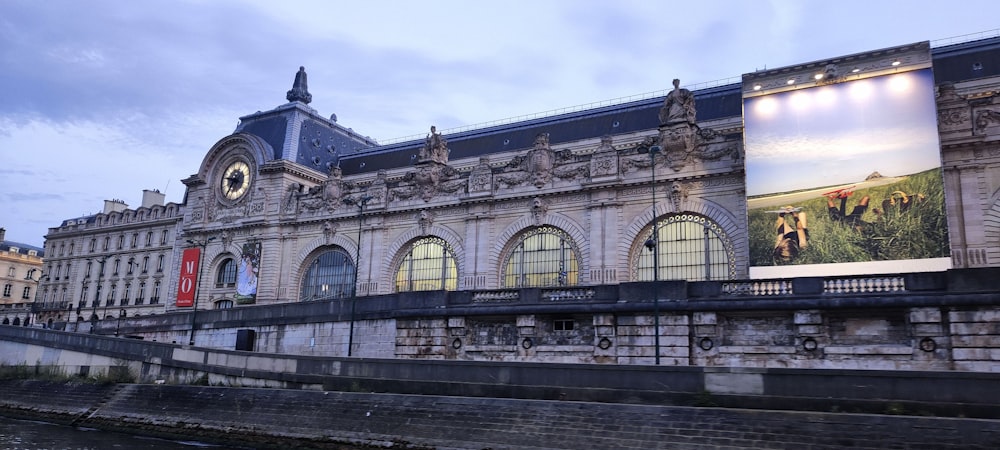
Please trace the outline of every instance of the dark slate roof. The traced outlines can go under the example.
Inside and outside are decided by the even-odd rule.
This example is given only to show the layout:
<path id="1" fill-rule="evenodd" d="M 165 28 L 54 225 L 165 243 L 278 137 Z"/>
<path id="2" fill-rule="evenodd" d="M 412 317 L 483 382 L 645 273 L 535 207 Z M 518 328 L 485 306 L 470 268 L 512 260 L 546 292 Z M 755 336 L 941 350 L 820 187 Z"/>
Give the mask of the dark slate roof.
<path id="1" fill-rule="evenodd" d="M 36 251 L 38 257 L 44 257 L 44 249 L 42 248 L 31 245 L 7 240 L 3 240 L 5 241 L 0 241 L 0 251 L 4 252 L 8 252 L 12 247 L 18 248 L 18 254 L 22 254 L 27 255 L 30 250 Z"/>
<path id="2" fill-rule="evenodd" d="M 956 82 L 1000 75 L 1000 37 L 991 38 L 940 47 L 931 49 L 933 64 L 935 83 Z"/>
<path id="3" fill-rule="evenodd" d="M 86 223 L 87 225 L 92 224 L 96 222 L 97 214 L 92 214 L 94 215 L 90 215 L 77 218 L 69 219 L 64 220 L 59 227 L 64 227 L 70 225 L 70 221 L 74 224 Z"/>
<path id="4" fill-rule="evenodd" d="M 632 102 L 540 118 L 446 135 L 451 160 L 481 156 L 499 152 L 531 148 L 538 133 L 549 133 L 549 142 L 554 145 L 560 143 L 653 129 L 658 126 L 658 112 L 664 100 L 663 96 Z M 345 176 L 413 165 L 424 140 L 413 140 L 379 147 L 356 154 L 342 155 L 340 164 Z M 695 91 L 697 110 L 697 120 L 702 121 L 738 116 L 742 113 L 742 95 L 739 83 Z"/>
<path id="5" fill-rule="evenodd" d="M 301 104 L 290 103 L 265 112 L 260 112 L 243 117 L 237 131 L 255 135 L 267 142 L 273 150 L 272 158 L 290 160 L 295 153 L 294 162 L 325 172 L 338 163 L 339 155 L 356 152 L 361 149 L 374 146 L 375 142 L 324 118 L 317 119 L 314 111 Z M 289 123 L 297 112 L 306 116 L 302 121 L 298 142 L 290 143 L 295 148 L 285 148 L 286 136 Z"/>
<path id="6" fill-rule="evenodd" d="M 503 125 L 446 135 L 451 159 L 467 158 L 505 151 L 531 148 L 537 133 L 549 132 L 551 144 L 652 129 L 658 127 L 658 111 L 664 96 L 639 101 L 534 119 Z M 1000 36 L 931 49 L 935 82 L 953 82 L 1000 75 Z M 413 165 L 424 140 L 419 139 L 364 150 L 360 153 L 341 153 L 340 164 L 345 176 Z M 695 91 L 698 121 L 740 116 L 742 112 L 742 87 L 738 83 Z"/>

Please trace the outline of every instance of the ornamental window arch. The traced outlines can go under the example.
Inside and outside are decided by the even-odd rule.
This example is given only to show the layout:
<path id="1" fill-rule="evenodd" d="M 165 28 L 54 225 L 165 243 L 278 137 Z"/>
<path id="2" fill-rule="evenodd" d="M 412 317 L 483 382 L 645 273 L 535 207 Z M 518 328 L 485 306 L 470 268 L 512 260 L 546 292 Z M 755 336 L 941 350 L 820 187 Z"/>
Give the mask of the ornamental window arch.
<path id="1" fill-rule="evenodd" d="M 400 292 L 436 290 L 448 290 L 453 291 L 458 288 L 458 281 L 459 265 L 455 250 L 445 239 L 434 235 L 429 235 L 414 238 L 398 251 L 393 265 L 393 292 Z"/>
<path id="2" fill-rule="evenodd" d="M 300 283 L 299 296 L 299 301 L 311 301 L 340 298 L 349 298 L 355 291 L 355 285 L 356 267 L 354 259 L 349 251 L 340 245 L 326 245 L 316 248 L 301 264 L 302 275 Z"/>
<path id="3" fill-rule="evenodd" d="M 541 225 L 528 228 L 512 237 L 503 250 L 500 265 L 500 287 L 507 288 L 539 287 L 554 286 L 571 286 L 579 284 L 582 264 L 582 253 L 580 247 L 570 234 L 561 228 L 551 225 Z"/>
<path id="4" fill-rule="evenodd" d="M 737 278 L 736 267 L 735 246 L 732 239 L 721 225 L 708 216 L 692 212 L 673 212 L 657 216 L 655 223 L 647 223 L 638 233 L 632 243 L 629 257 L 632 281 L 675 280 L 701 281 L 708 280 L 725 280 Z M 654 273 L 654 261 L 659 269 Z"/>

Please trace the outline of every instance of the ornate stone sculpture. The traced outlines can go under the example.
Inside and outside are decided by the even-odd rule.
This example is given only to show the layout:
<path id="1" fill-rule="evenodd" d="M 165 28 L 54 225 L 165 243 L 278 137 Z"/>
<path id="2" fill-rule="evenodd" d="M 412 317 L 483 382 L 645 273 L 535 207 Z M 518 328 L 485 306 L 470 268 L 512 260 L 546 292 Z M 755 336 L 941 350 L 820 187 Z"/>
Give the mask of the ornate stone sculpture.
<path id="1" fill-rule="evenodd" d="M 337 231 L 337 224 L 336 224 L 328 220 L 323 223 L 323 228 L 324 241 L 327 245 L 332 244 L 333 238 Z"/>
<path id="2" fill-rule="evenodd" d="M 534 225 L 539 226 L 543 224 L 547 213 L 548 207 L 547 203 L 542 199 L 538 197 L 533 199 L 531 210 L 531 213 Z"/>
<path id="3" fill-rule="evenodd" d="M 670 200 L 674 207 L 674 211 L 682 211 L 681 205 L 683 201 L 687 199 L 688 195 L 688 191 L 687 187 L 679 182 L 674 181 L 670 185 Z"/>
<path id="4" fill-rule="evenodd" d="M 433 215 L 430 211 L 426 210 L 421 210 L 417 216 L 417 221 L 421 231 L 421 235 L 425 236 L 429 234 L 429 231 L 433 224 L 434 219 Z"/>
<path id="5" fill-rule="evenodd" d="M 431 161 L 447 165 L 450 152 L 447 147 L 447 140 L 441 134 L 437 132 L 435 126 L 431 126 L 431 131 L 425 140 L 425 144 L 420 150 L 418 156 L 418 162 L 426 162 Z"/>
<path id="6" fill-rule="evenodd" d="M 468 193 L 471 195 L 488 193 L 492 193 L 492 170 L 489 164 L 489 158 L 486 156 L 481 156 L 478 163 L 473 169 L 469 176 L 468 183 Z"/>
<path id="7" fill-rule="evenodd" d="M 694 125 L 696 121 L 696 115 L 695 100 L 693 95 L 689 90 L 679 87 L 680 83 L 679 79 L 674 79 L 673 82 L 674 89 L 666 96 L 663 106 L 660 111 L 659 116 L 661 126 L 665 126 L 679 124 L 685 124 Z"/>
<path id="8" fill-rule="evenodd" d="M 307 81 L 307 75 L 303 66 L 301 66 L 295 76 L 292 89 L 286 93 L 286 99 L 290 102 L 294 102 L 298 101 L 307 104 L 311 102 L 312 98 L 311 94 L 308 92 Z"/>
<path id="9" fill-rule="evenodd" d="M 600 145 L 592 157 L 590 163 L 590 175 L 592 179 L 613 176 L 617 174 L 618 170 L 618 155 L 612 144 L 612 138 L 608 135 L 604 135 L 601 139 Z"/>
<path id="10" fill-rule="evenodd" d="M 556 178 L 565 179 L 571 179 L 586 175 L 589 171 L 588 163 L 573 163 L 574 157 L 570 151 L 554 152 L 549 145 L 549 133 L 541 133 L 536 136 L 534 147 L 524 155 L 513 158 L 504 169 L 504 172 L 495 177 L 497 187 L 513 187 L 529 181 L 537 188 L 541 188 Z"/>
<path id="11" fill-rule="evenodd" d="M 344 183 L 342 179 L 342 172 L 339 166 L 334 166 L 331 171 L 326 181 L 319 185 L 311 188 L 301 197 L 299 203 L 304 209 L 311 210 L 325 209 L 332 212 L 340 206 L 344 191 Z"/>

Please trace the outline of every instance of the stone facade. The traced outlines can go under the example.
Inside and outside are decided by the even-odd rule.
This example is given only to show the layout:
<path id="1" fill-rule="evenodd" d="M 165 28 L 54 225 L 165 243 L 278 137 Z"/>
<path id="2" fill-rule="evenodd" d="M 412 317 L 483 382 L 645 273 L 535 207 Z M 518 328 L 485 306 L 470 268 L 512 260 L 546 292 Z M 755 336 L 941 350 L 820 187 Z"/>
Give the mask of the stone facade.
<path id="1" fill-rule="evenodd" d="M 198 344 L 227 347 L 239 328 L 255 329 L 259 351 L 372 357 L 645 364 L 725 366 L 993 370 L 996 336 L 982 338 L 993 321 L 995 303 L 962 311 L 935 305 L 901 305 L 877 311 L 797 306 L 729 308 L 713 305 L 686 311 L 650 311 L 650 298 L 670 298 L 670 285 L 656 283 L 649 289 L 628 288 L 632 283 L 667 280 L 690 281 L 697 297 L 807 294 L 798 288 L 816 280 L 739 281 L 750 278 L 742 116 L 739 105 L 746 84 L 688 91 L 677 82 L 665 97 L 446 135 L 431 127 L 427 138 L 381 146 L 309 108 L 304 68 L 299 71 L 287 104 L 241 118 L 236 130 L 211 147 L 195 173 L 186 179 L 186 204 L 166 206 L 171 214 L 134 225 L 115 211 L 93 224 L 66 223 L 50 232 L 46 248 L 119 238 L 152 227 L 169 231 L 172 240 L 158 249 L 168 255 L 162 281 L 165 299 L 155 311 L 165 317 L 129 320 L 129 331 L 159 341 L 184 342 L 189 332 Z M 937 98 L 953 265 L 957 268 L 999 266 L 1000 166 L 1000 72 L 939 83 Z M 304 302 L 329 307 L 322 322 L 311 316 L 283 316 L 282 324 L 199 325 L 207 310 L 272 308 L 289 315 Z M 194 309 L 177 306 L 183 249 L 200 248 Z M 874 279 L 836 278 L 810 295 L 853 293 L 858 283 L 894 292 L 903 287 L 902 275 Z M 47 286 L 78 300 L 76 317 L 109 317 L 108 312 L 81 314 L 89 294 L 77 294 L 89 281 L 75 273 L 66 286 Z M 930 59 L 945 61 L 960 50 L 996 54 L 997 38 L 930 53 Z M 113 249 L 75 257 L 72 267 L 78 272 L 84 259 L 125 257 Z M 438 295 L 465 299 L 460 307 L 482 307 L 473 313 L 453 310 L 451 302 L 435 303 Z M 678 233 L 666 243 L 651 239 L 655 226 Z M 434 254 L 433 278 L 423 278 L 417 269 Z M 588 302 L 599 300 L 624 306 L 591 309 Z M 699 239 L 706 243 L 692 248 L 681 244 Z M 426 312 L 429 303 L 449 311 Z M 618 288 L 612 301 L 601 292 Z M 660 251 L 660 270 L 650 270 Z M 213 331 L 194 338 L 194 329 Z M 894 71 L 887 59 L 880 71 Z M 107 320 L 96 329 L 107 333 Z"/>
<path id="2" fill-rule="evenodd" d="M 28 245 L 5 240 L 5 230 L 0 227 L 0 289 L 0 323 L 7 325 L 18 325 L 27 326 L 34 323 L 31 312 L 36 299 L 39 280 L 43 277 L 42 266 L 44 253 L 41 249 Z"/>
<path id="3" fill-rule="evenodd" d="M 122 317 L 139 317 L 163 312 L 178 247 L 179 229 L 183 205 L 163 202 L 163 193 L 148 190 L 143 192 L 143 204 L 133 210 L 120 200 L 109 200 L 101 213 L 63 221 L 61 225 L 49 229 L 45 245 L 47 257 L 36 310 L 39 321 L 59 327 L 71 322 L 74 330 L 85 331 L 96 320 L 116 321 Z"/>
<path id="4" fill-rule="evenodd" d="M 949 225 L 953 267 L 974 267 L 997 266 L 1000 262 L 1000 79 L 994 77 L 942 84 L 938 88 L 938 123 L 940 135 L 949 215 Z"/>

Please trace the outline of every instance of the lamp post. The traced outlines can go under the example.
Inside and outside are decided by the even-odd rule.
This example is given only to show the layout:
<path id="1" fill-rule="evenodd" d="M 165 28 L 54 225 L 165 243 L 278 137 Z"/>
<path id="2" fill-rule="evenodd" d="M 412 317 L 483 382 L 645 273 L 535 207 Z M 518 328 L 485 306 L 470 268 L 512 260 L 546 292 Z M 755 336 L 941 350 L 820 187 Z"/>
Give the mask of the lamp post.
<path id="1" fill-rule="evenodd" d="M 96 334 L 96 325 L 98 320 L 96 312 L 97 312 L 97 307 L 100 301 L 101 287 L 102 280 L 104 273 L 104 267 L 108 257 L 106 256 L 94 259 L 99 263 L 99 269 L 93 302 L 92 303 L 92 315 L 90 319 L 91 325 L 90 334 Z"/>
<path id="2" fill-rule="evenodd" d="M 366 195 L 355 199 L 348 197 L 343 200 L 345 204 L 358 206 L 359 210 L 358 215 L 358 220 L 359 224 L 357 246 L 357 254 L 355 259 L 354 278 L 351 295 L 351 307 L 349 333 L 348 351 L 347 356 L 352 356 L 354 326 L 355 322 L 357 297 L 357 288 L 360 262 L 361 242 L 363 226 L 363 218 L 364 208 L 367 203 L 373 199 L 373 196 Z"/>
<path id="3" fill-rule="evenodd" d="M 119 336 L 120 328 L 122 319 L 126 316 L 127 312 L 124 308 L 122 308 L 119 315 L 117 319 L 117 322 L 115 334 L 116 337 Z"/>
<path id="4" fill-rule="evenodd" d="M 653 213 L 652 236 L 643 244 L 647 249 L 653 252 L 653 279 L 654 285 L 653 289 L 654 293 L 654 334 L 655 364 L 660 366 L 660 351 L 659 298 L 659 280 L 658 223 L 656 210 L 657 206 L 655 191 L 656 189 L 656 175 L 655 177 L 656 155 L 663 149 L 658 145 L 654 145 L 647 147 L 639 147 L 638 153 L 646 153 L 650 154 L 651 166 L 652 199 Z"/>
<path id="5" fill-rule="evenodd" d="M 200 248 L 198 263 L 198 272 L 195 283 L 195 294 L 192 303 L 191 328 L 189 341 L 189 345 L 193 346 L 195 342 L 195 337 L 196 317 L 201 281 L 202 264 L 203 262 L 205 249 L 208 244 L 216 238 L 212 236 L 205 239 L 199 240 L 194 240 L 190 239 L 186 240 L 189 245 Z"/>

